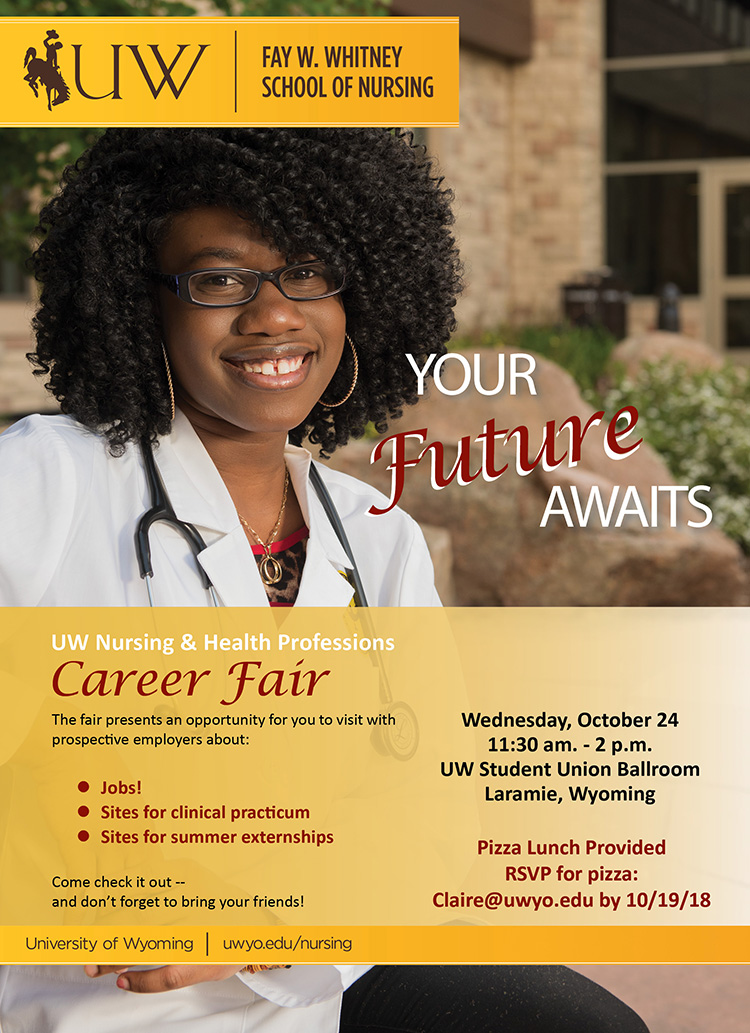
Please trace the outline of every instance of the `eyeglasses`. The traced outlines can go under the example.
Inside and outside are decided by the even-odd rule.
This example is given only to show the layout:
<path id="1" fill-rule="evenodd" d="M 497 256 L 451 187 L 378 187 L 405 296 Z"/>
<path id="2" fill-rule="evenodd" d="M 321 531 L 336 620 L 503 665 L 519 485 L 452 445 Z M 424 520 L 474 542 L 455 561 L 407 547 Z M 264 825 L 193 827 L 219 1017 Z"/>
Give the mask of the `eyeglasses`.
<path id="1" fill-rule="evenodd" d="M 256 297 L 263 283 L 267 281 L 273 284 L 286 299 L 300 301 L 312 301 L 330 297 L 342 291 L 345 284 L 345 271 L 321 261 L 312 261 L 284 266 L 269 272 L 236 268 L 216 268 L 200 270 L 174 275 L 155 272 L 151 275 L 185 302 L 208 307 L 230 307 L 249 303 Z"/>

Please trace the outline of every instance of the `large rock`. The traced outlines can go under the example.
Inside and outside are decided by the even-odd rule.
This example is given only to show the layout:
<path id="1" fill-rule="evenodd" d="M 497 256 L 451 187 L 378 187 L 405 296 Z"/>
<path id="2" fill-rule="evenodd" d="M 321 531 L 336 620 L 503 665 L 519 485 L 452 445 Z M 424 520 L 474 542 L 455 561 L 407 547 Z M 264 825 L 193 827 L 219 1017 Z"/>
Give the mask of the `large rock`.
<path id="1" fill-rule="evenodd" d="M 629 377 L 635 378 L 643 365 L 668 360 L 673 363 L 685 365 L 688 370 L 698 372 L 709 369 L 720 369 L 724 361 L 723 357 L 708 345 L 680 334 L 663 331 L 649 331 L 627 338 L 618 344 L 613 352 L 612 361 L 622 365 Z"/>
<path id="2" fill-rule="evenodd" d="M 573 513 L 571 489 L 575 487 L 583 500 L 596 485 L 606 504 L 616 485 L 621 500 L 630 485 L 637 492 L 650 523 L 652 488 L 674 483 L 662 460 L 644 443 L 631 455 L 616 461 L 604 451 L 605 426 L 614 413 L 607 413 L 601 424 L 586 433 L 579 465 L 546 471 L 539 466 L 525 477 L 514 472 L 515 449 L 508 445 L 497 448 L 497 465 L 510 461 L 510 469 L 491 483 L 479 477 L 466 486 L 454 483 L 437 492 L 430 483 L 429 456 L 407 472 L 401 505 L 421 523 L 440 525 L 450 532 L 453 547 L 456 602 L 465 605 L 737 605 L 747 603 L 747 576 L 739 548 L 713 527 L 689 528 L 687 520 L 700 521 L 704 515 L 680 498 L 670 527 L 670 500 L 666 492 L 660 492 L 656 527 L 644 527 L 638 515 L 625 516 L 621 526 L 602 526 L 600 519 L 590 518 L 587 526 L 568 527 L 563 516 L 551 516 L 544 528 L 540 526 L 551 491 L 558 485 Z M 443 441 L 446 472 L 454 466 L 461 437 L 475 438 L 493 416 L 498 430 L 529 427 L 531 458 L 539 452 L 545 423 L 553 420 L 556 429 L 573 414 L 585 424 L 594 411 L 582 400 L 573 380 L 557 366 L 539 358 L 533 376 L 537 394 L 533 397 L 522 383 L 515 397 L 505 391 L 489 398 L 472 388 L 449 398 L 432 386 L 429 396 L 392 426 L 390 432 L 428 428 L 428 442 Z M 334 455 L 332 465 L 358 476 L 390 495 L 390 445 L 381 461 L 371 466 L 370 457 L 374 442 L 356 442 Z M 497 383 L 497 351 L 478 352 L 485 388 Z M 463 381 L 457 360 L 445 363 L 442 382 L 450 390 Z M 481 468 L 482 450 L 474 441 L 470 453 L 472 473 Z M 567 431 L 563 431 L 556 443 L 557 457 L 567 448 Z M 412 441 L 409 454 L 418 455 L 422 446 Z M 638 440 L 637 428 L 622 445 Z"/>

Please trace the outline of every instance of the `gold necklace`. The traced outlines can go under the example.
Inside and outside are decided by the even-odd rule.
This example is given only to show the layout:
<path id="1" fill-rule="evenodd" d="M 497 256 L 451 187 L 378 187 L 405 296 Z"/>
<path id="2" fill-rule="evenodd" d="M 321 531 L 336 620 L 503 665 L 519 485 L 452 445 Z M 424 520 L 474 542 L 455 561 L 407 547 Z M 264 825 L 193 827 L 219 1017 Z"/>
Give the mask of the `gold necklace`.
<path id="1" fill-rule="evenodd" d="M 270 586 L 277 584 L 282 578 L 283 572 L 281 564 L 271 553 L 271 546 L 274 542 L 280 528 L 287 500 L 289 481 L 289 469 L 285 467 L 285 479 L 281 507 L 277 519 L 268 539 L 264 542 L 242 515 L 238 513 L 239 518 L 243 526 L 264 550 L 264 555 L 259 564 L 260 575 L 265 585 Z"/>

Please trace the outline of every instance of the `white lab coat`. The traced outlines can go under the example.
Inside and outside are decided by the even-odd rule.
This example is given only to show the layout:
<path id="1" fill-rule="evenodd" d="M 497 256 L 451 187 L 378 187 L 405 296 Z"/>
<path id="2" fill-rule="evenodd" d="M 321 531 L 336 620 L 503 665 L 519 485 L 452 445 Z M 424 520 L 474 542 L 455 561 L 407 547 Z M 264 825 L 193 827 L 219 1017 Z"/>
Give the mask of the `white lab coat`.
<path id="1" fill-rule="evenodd" d="M 132 444 L 121 458 L 110 456 L 103 438 L 67 417 L 32 417 L 21 421 L 0 437 L 0 606 L 139 606 L 149 602 L 133 549 L 137 520 L 150 505 L 142 457 Z M 176 1028 L 181 1033 L 329 1033 L 336 1029 L 342 991 L 370 966 L 309 966 L 210 983 L 157 995 L 136 995 L 116 989 L 113 976 L 90 980 L 79 966 L 7 966 L 0 969 L 0 1033 L 124 1033 Z M 188 420 L 178 411 L 171 434 L 161 439 L 154 458 L 178 518 L 196 525 L 208 546 L 199 556 L 224 606 L 267 606 L 268 602 L 256 563 L 226 486 Z M 371 606 L 439 605 L 429 555 L 418 525 L 399 509 L 375 518 L 366 512 L 374 503 L 382 507 L 384 497 L 366 484 L 333 470 L 323 475 L 349 539 Z M 308 490 L 309 452 L 289 445 L 286 464 L 310 534 L 297 605 L 348 606 L 354 590 L 339 572 L 351 565 L 315 493 Z M 195 561 L 177 531 L 155 524 L 151 536 L 156 605 L 206 605 L 208 597 L 195 570 Z"/>
<path id="2" fill-rule="evenodd" d="M 163 1030 L 178 1033 L 333 1033 L 337 1028 L 342 991 L 370 966 L 306 966 L 251 976 L 246 975 L 158 994 L 140 995 L 117 989 L 114 974 L 93 979 L 85 975 L 82 966 L 0 966 L 0 1030 L 4 1033 L 159 1033 Z"/>
<path id="3" fill-rule="evenodd" d="M 30 417 L 0 435 L 0 606 L 135 606 L 148 604 L 146 586 L 139 574 L 134 547 L 135 525 L 150 504 L 140 449 L 131 444 L 120 458 L 109 454 L 105 440 L 68 417 Z M 268 601 L 252 551 L 226 486 L 188 420 L 178 411 L 171 434 L 161 439 L 155 451 L 156 463 L 178 519 L 195 524 L 208 546 L 199 556 L 224 606 L 268 606 Z M 330 469 L 323 476 L 351 543 L 370 606 L 438 605 L 429 553 L 418 525 L 398 509 L 377 517 L 367 513 L 372 504 L 383 506 L 385 497 L 364 483 Z M 307 479 L 311 456 L 306 450 L 287 446 L 286 459 L 294 489 L 310 532 L 297 606 L 347 606 L 354 591 L 339 572 L 352 566 Z M 188 548 L 178 531 L 157 523 L 151 529 L 154 598 L 157 605 L 204 606 L 209 601 Z"/>

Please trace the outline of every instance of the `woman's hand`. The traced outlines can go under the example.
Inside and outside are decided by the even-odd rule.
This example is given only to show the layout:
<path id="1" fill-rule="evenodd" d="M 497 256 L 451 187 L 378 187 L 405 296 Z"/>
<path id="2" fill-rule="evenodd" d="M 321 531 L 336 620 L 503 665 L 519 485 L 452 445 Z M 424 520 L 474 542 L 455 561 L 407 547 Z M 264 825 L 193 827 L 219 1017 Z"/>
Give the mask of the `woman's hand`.
<path id="1" fill-rule="evenodd" d="M 145 971 L 130 971 L 127 966 L 117 965 L 85 965 L 85 973 L 92 978 L 111 973 L 118 973 L 116 984 L 119 988 L 137 993 L 159 993 L 210 981 L 218 981 L 229 978 L 242 970 L 244 966 L 240 965 L 169 965 Z"/>

